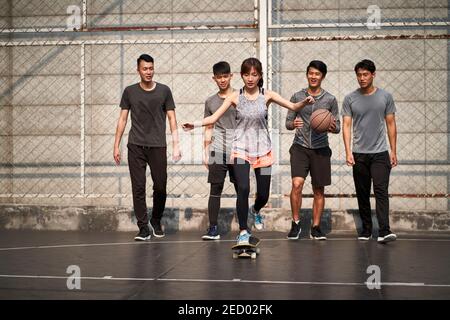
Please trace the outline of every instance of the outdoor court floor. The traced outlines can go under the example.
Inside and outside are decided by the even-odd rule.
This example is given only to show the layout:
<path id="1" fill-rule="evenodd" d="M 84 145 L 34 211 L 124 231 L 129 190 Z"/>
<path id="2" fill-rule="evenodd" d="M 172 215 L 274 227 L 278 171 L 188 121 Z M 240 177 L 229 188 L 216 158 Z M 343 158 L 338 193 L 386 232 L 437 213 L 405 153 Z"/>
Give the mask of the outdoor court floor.
<path id="1" fill-rule="evenodd" d="M 176 232 L 159 239 L 153 237 L 149 242 L 134 242 L 133 238 L 136 232 L 7 231 L 1 230 L 0 235 L 0 299 L 82 299 L 86 300 L 107 299 L 137 299 L 242 300 L 353 299 L 450 299 L 450 235 L 400 235 L 398 241 L 383 245 L 373 240 L 366 242 L 358 242 L 353 235 L 329 235 L 329 240 L 320 242 L 308 239 L 286 240 L 286 233 L 274 232 L 254 233 L 261 238 L 261 253 L 256 260 L 246 259 L 233 259 L 230 247 L 235 242 L 233 233 L 222 236 L 222 240 L 213 242 L 201 241 L 201 232 Z M 369 289 L 368 284 L 377 287 L 377 278 L 381 281 L 379 288 Z"/>

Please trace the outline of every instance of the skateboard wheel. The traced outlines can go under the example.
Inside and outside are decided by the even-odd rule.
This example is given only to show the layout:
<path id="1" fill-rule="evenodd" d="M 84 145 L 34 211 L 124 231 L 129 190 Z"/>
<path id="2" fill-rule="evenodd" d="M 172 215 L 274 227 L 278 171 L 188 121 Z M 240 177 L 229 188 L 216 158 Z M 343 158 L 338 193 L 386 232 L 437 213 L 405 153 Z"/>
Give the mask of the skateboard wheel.
<path id="1" fill-rule="evenodd" d="M 256 252 L 252 252 L 251 255 L 251 259 L 256 259 L 257 255 Z"/>
<path id="2" fill-rule="evenodd" d="M 256 254 L 260 254 L 260 248 L 256 248 Z"/>
<path id="3" fill-rule="evenodd" d="M 237 259 L 238 258 L 238 254 L 237 253 L 233 253 L 232 257 L 234 258 L 232 259 Z"/>

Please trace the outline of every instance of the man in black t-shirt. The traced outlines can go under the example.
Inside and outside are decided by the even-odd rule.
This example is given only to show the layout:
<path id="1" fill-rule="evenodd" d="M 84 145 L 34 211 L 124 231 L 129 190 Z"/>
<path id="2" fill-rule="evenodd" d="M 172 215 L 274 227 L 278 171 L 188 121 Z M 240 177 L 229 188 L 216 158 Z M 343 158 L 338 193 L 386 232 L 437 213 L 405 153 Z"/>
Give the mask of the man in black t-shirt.
<path id="1" fill-rule="evenodd" d="M 181 157 L 175 112 L 175 105 L 170 88 L 163 84 L 153 81 L 154 71 L 154 61 L 151 56 L 144 54 L 137 59 L 137 70 L 141 78 L 140 82 L 126 87 L 123 93 L 120 104 L 121 110 L 116 130 L 114 148 L 114 159 L 116 164 L 120 164 L 121 157 L 119 148 L 122 136 L 126 126 L 129 111 L 131 111 L 131 119 L 132 123 L 128 140 L 128 162 L 132 186 L 133 204 L 139 230 L 135 240 L 142 241 L 150 239 L 150 230 L 148 224 L 148 220 L 146 200 L 146 168 L 149 164 L 153 183 L 153 209 L 150 224 L 153 230 L 153 235 L 157 237 L 164 237 L 164 232 L 161 226 L 161 220 L 165 206 L 166 198 L 167 170 L 166 118 L 167 115 L 172 135 L 173 151 L 173 161 L 179 161 Z"/>

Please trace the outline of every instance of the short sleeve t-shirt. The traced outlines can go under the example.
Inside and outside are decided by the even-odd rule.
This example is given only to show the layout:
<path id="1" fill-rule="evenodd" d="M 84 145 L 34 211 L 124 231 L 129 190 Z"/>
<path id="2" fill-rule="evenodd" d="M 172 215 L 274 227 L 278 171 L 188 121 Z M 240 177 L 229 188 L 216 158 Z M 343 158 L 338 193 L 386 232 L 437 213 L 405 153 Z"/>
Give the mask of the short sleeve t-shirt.
<path id="1" fill-rule="evenodd" d="M 313 112 L 319 109 L 325 109 L 330 111 L 336 120 L 336 132 L 340 132 L 340 126 L 338 104 L 336 98 L 326 90 L 322 89 L 322 91 L 318 96 L 314 96 L 315 103 L 311 105 L 307 105 L 299 111 L 295 111 L 289 110 L 286 117 L 286 122 L 293 122 L 298 116 L 304 123 L 301 128 L 296 129 L 295 135 L 293 143 L 298 144 L 306 148 L 315 149 L 323 148 L 329 146 L 328 136 L 328 132 L 318 133 L 311 129 L 310 124 L 310 117 Z M 303 100 L 310 95 L 309 94 L 306 87 L 292 96 L 290 101 L 295 103 Z"/>
<path id="2" fill-rule="evenodd" d="M 353 152 L 358 153 L 378 153 L 388 151 L 388 147 L 386 137 L 386 130 L 385 119 L 386 115 L 395 113 L 396 109 L 392 95 L 388 92 L 378 87 L 372 95 L 364 95 L 358 90 L 356 90 L 345 97 L 343 103 L 342 116 L 348 116 L 352 117 L 353 123 Z"/>
<path id="3" fill-rule="evenodd" d="M 234 130 L 236 126 L 236 110 L 232 105 L 219 119 L 215 124 L 212 139 L 212 148 L 215 152 L 229 154 L 231 150 L 231 146 L 233 138 Z M 225 99 L 220 97 L 217 93 L 208 98 L 205 103 L 204 117 L 210 116 L 216 112 L 220 108 L 223 103 Z"/>
<path id="4" fill-rule="evenodd" d="M 131 128 L 129 134 L 128 143 L 135 144 L 140 146 L 157 147 L 166 147 L 166 111 L 175 109 L 175 105 L 170 88 L 164 84 L 156 83 L 155 87 L 150 91 L 144 90 L 139 83 L 126 87 L 123 93 L 120 104 L 121 109 L 126 109 L 131 111 Z"/>

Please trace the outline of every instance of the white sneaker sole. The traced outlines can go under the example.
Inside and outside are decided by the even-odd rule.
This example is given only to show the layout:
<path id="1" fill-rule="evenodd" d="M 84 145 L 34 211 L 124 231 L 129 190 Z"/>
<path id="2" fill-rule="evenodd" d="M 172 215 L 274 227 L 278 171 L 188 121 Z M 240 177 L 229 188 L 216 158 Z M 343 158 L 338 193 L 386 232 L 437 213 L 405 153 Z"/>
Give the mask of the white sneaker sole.
<path id="1" fill-rule="evenodd" d="M 154 237 L 161 238 L 165 236 L 165 234 L 161 235 L 158 235 L 156 234 L 154 229 L 152 225 L 150 223 L 151 230 L 152 228 L 152 233 Z"/>
<path id="2" fill-rule="evenodd" d="M 377 243 L 385 243 L 394 241 L 398 238 L 397 237 L 395 234 L 392 234 L 388 235 L 384 237 L 378 237 L 377 241 L 379 242 Z"/>
<path id="3" fill-rule="evenodd" d="M 207 236 L 205 235 L 201 237 L 203 238 L 201 239 L 206 240 L 218 240 L 220 239 L 220 235 L 216 236 Z"/>
<path id="4" fill-rule="evenodd" d="M 255 228 L 258 230 L 263 230 L 264 229 L 264 225 L 260 224 L 255 224 Z"/>
<path id="5" fill-rule="evenodd" d="M 154 234 L 156 233 L 153 231 L 153 236 L 159 238 L 161 238 L 165 236 L 165 234 L 161 235 Z"/>
<path id="6" fill-rule="evenodd" d="M 311 235 L 310 234 L 310 238 L 316 240 L 327 240 L 327 238 L 325 237 L 315 237 Z"/>
<path id="7" fill-rule="evenodd" d="M 369 241 L 370 239 L 370 237 L 358 237 L 358 240 L 363 241 Z"/>
<path id="8" fill-rule="evenodd" d="M 150 239 L 151 237 L 150 235 L 146 237 L 141 237 L 137 236 L 133 239 L 136 241 L 145 241 Z"/>
<path id="9" fill-rule="evenodd" d="M 301 237 L 300 236 L 301 231 L 296 235 L 298 236 L 292 237 L 287 236 L 287 239 L 292 240 L 297 240 Z"/>

